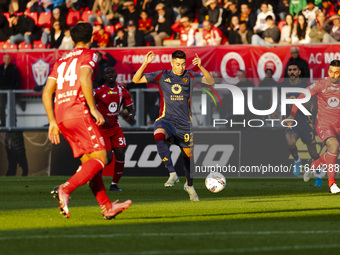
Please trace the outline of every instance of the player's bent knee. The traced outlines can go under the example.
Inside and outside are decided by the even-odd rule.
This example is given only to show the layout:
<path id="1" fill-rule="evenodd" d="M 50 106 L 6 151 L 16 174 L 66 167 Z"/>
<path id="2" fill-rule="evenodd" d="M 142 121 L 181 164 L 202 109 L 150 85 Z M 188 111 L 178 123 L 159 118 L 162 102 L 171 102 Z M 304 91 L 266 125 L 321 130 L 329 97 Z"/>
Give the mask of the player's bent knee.
<path id="1" fill-rule="evenodd" d="M 154 134 L 155 141 L 165 141 L 165 137 L 164 133 L 159 132 L 159 133 Z"/>

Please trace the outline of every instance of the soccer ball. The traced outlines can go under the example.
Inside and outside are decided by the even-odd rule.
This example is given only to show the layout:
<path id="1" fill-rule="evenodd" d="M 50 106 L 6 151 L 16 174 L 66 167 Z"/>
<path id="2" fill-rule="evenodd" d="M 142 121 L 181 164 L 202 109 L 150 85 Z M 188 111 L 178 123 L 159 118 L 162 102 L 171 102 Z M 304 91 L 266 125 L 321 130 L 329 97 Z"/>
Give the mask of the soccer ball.
<path id="1" fill-rule="evenodd" d="M 205 184 L 208 190 L 214 193 L 217 193 L 223 190 L 224 188 L 226 183 L 226 179 L 225 178 L 221 173 L 217 172 L 212 172 L 206 177 Z"/>

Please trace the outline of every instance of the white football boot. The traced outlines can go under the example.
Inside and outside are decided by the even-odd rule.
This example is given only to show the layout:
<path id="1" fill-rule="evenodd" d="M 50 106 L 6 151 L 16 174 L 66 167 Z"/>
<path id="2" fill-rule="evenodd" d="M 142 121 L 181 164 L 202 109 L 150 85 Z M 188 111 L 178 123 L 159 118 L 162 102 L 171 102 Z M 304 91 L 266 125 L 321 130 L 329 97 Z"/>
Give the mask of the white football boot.
<path id="1" fill-rule="evenodd" d="M 333 183 L 331 187 L 330 188 L 330 193 L 333 194 L 339 194 L 340 193 L 340 189 L 337 185 L 336 183 Z"/>
<path id="2" fill-rule="evenodd" d="M 186 182 L 184 185 L 184 189 L 187 193 L 188 191 L 189 196 L 191 201 L 200 201 L 198 196 L 193 186 L 188 186 Z"/>
<path id="3" fill-rule="evenodd" d="M 179 178 L 176 172 L 171 172 L 169 178 L 164 184 L 165 187 L 172 187 L 176 184 L 174 183 L 177 183 L 179 182 Z"/>

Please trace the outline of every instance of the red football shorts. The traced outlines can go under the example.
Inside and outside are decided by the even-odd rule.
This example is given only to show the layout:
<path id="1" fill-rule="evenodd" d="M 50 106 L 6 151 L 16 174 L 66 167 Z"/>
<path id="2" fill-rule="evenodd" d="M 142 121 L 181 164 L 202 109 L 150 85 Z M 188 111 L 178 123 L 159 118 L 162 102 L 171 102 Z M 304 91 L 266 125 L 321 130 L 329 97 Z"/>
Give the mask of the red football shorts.
<path id="1" fill-rule="evenodd" d="M 122 147 L 126 147 L 126 143 L 124 135 L 122 130 L 120 126 L 118 126 L 110 130 L 109 134 L 108 132 L 106 132 L 104 133 L 102 129 L 102 133 L 104 137 L 105 142 L 106 150 L 109 151 L 115 148 Z"/>
<path id="2" fill-rule="evenodd" d="M 321 121 L 317 121 L 316 126 L 316 131 L 318 135 L 323 142 L 328 138 L 333 137 L 337 138 L 339 141 L 340 137 L 340 127 L 331 123 L 326 123 Z"/>
<path id="3" fill-rule="evenodd" d="M 74 157 L 79 157 L 85 154 L 89 154 L 95 151 L 105 150 L 105 145 L 104 140 L 97 126 L 92 118 L 90 116 L 81 118 L 68 119 L 58 124 L 60 130 L 62 134 L 68 142 L 72 148 Z"/>

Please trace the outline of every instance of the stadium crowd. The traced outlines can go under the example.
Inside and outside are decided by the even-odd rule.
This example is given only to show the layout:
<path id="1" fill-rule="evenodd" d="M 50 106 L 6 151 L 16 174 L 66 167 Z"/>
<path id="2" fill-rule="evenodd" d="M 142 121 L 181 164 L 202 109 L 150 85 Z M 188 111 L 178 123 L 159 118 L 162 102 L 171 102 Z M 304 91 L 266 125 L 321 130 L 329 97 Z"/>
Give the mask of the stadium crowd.
<path id="1" fill-rule="evenodd" d="M 94 28 L 94 41 L 92 46 L 101 48 L 114 47 L 160 46 L 164 45 L 199 46 L 209 45 L 242 44 L 269 45 L 275 43 L 285 44 L 327 43 L 340 41 L 340 18 L 339 14 L 340 4 L 335 0 L 271 0 L 266 1 L 254 0 L 89 0 L 3 0 L 0 4 L 0 49 L 13 49 L 48 48 L 69 49 L 73 48 L 70 36 L 70 29 L 79 21 L 89 22 Z"/>

